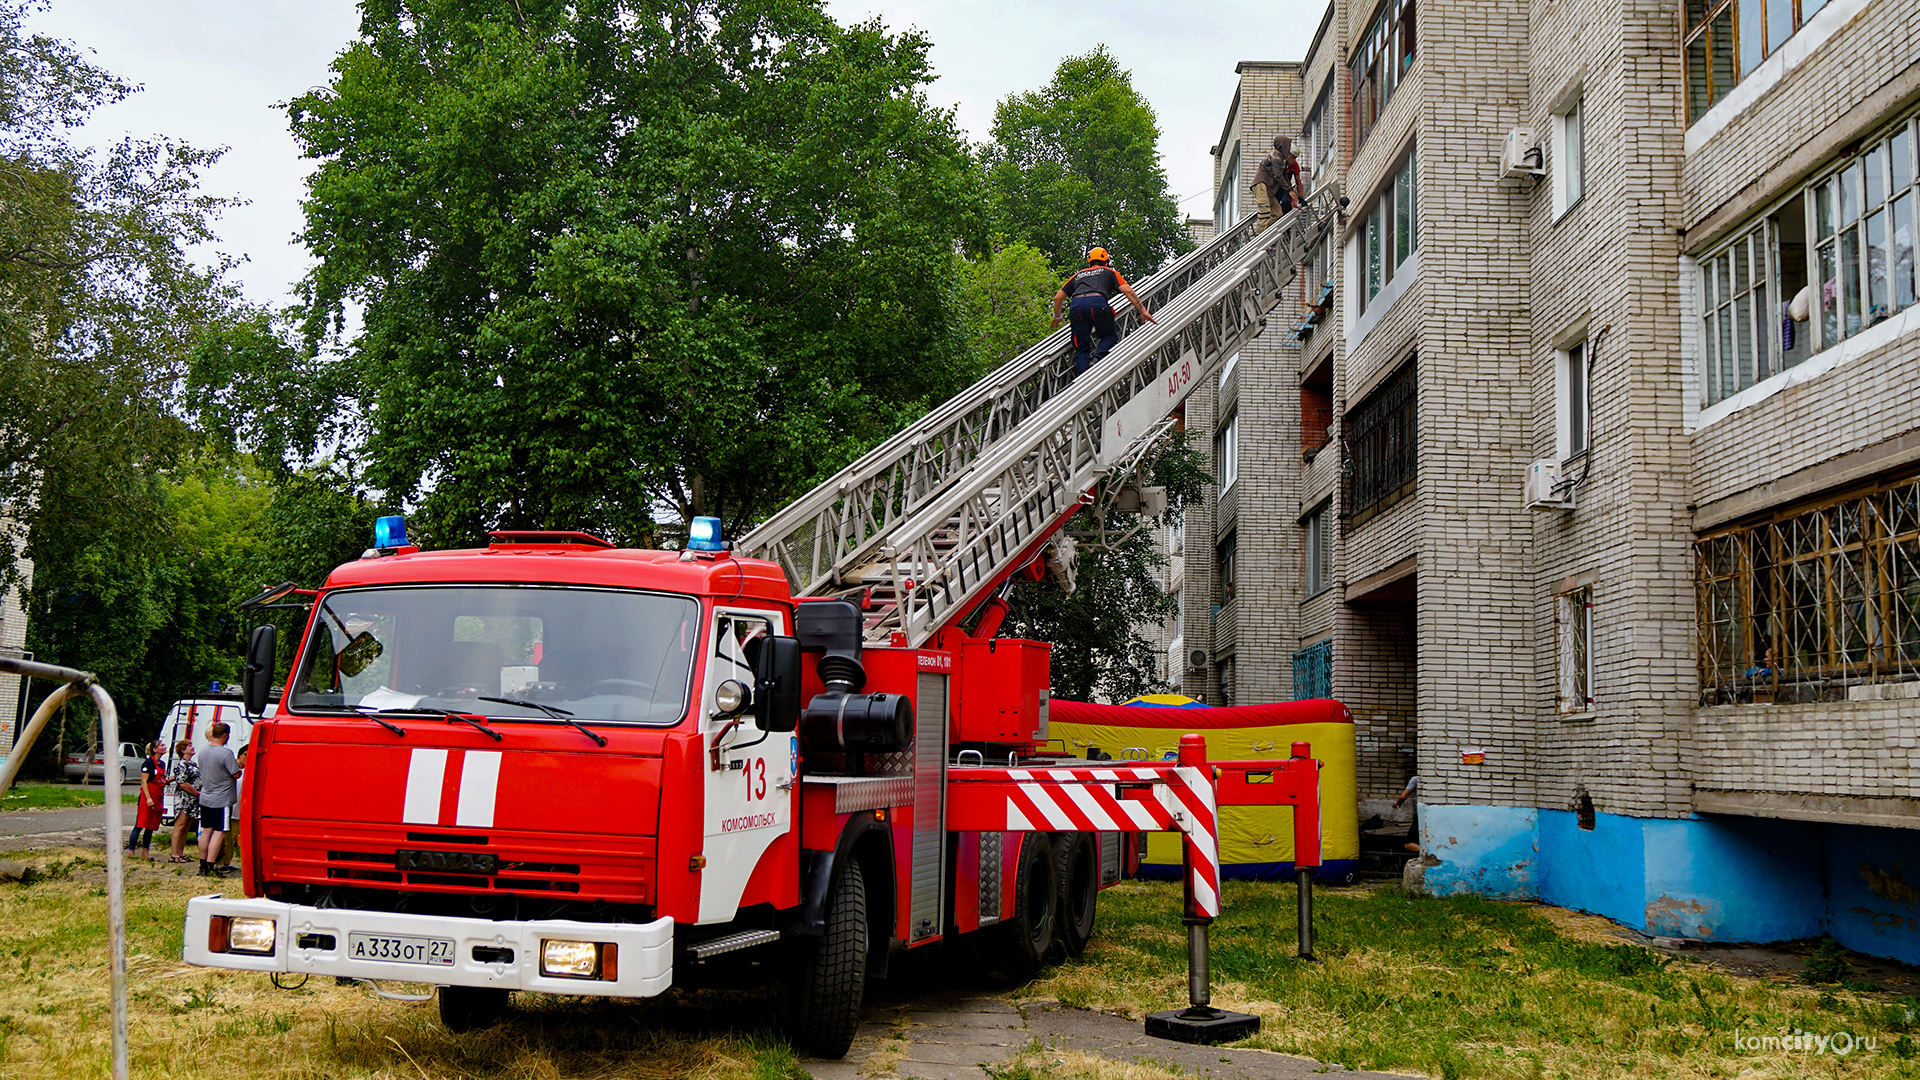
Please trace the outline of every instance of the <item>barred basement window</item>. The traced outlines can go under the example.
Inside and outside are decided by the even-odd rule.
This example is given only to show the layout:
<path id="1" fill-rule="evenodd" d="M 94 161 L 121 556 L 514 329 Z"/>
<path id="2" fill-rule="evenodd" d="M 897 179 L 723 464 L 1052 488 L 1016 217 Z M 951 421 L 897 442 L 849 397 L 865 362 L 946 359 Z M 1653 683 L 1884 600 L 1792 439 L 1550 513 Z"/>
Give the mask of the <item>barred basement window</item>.
<path id="1" fill-rule="evenodd" d="M 1593 707 L 1593 667 L 1591 615 L 1592 607 L 1592 588 L 1580 588 L 1557 596 L 1555 600 L 1556 660 L 1556 683 L 1555 706 L 1558 714 L 1584 713 Z"/>
<path id="2" fill-rule="evenodd" d="M 1701 704 L 1836 701 L 1856 696 L 1850 687 L 1920 680 L 1920 478 L 1908 477 L 1873 489 L 1702 537 L 1695 545 Z"/>
<path id="3" fill-rule="evenodd" d="M 1331 638 L 1314 643 L 1293 654 L 1293 700 L 1330 698 Z"/>
<path id="4" fill-rule="evenodd" d="M 1417 469 L 1416 362 L 1411 358 L 1396 373 L 1345 416 L 1342 433 L 1344 453 L 1342 513 L 1354 527 L 1399 502 L 1414 490 Z"/>

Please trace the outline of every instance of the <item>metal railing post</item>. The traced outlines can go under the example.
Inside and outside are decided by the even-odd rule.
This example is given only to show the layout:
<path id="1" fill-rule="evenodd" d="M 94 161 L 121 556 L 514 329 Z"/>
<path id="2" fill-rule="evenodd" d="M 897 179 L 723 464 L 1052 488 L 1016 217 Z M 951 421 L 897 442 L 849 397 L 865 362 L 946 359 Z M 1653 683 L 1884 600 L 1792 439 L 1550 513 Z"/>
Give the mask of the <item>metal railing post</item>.
<path id="1" fill-rule="evenodd" d="M 20 735 L 0 772 L 0 792 L 10 788 L 32 746 L 53 712 L 78 692 L 88 694 L 99 710 L 103 742 L 115 752 L 103 778 L 110 933 L 110 973 L 113 1014 L 113 1080 L 125 1080 L 128 1076 L 128 1019 L 124 861 L 121 831 L 121 770 L 118 756 L 119 736 L 117 709 L 111 697 L 93 674 L 50 664 L 0 657 L 0 671 L 62 683 L 41 705 Z"/>

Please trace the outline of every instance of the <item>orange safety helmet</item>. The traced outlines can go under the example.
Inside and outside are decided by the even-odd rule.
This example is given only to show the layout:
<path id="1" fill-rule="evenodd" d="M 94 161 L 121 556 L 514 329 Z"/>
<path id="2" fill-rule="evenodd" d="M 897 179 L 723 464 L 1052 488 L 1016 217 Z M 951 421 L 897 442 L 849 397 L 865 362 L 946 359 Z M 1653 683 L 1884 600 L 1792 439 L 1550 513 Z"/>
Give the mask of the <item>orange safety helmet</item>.
<path id="1" fill-rule="evenodd" d="M 1087 259 L 1091 262 L 1105 262 L 1109 261 L 1109 256 L 1107 250 L 1101 247 L 1094 247 L 1088 253 Z"/>

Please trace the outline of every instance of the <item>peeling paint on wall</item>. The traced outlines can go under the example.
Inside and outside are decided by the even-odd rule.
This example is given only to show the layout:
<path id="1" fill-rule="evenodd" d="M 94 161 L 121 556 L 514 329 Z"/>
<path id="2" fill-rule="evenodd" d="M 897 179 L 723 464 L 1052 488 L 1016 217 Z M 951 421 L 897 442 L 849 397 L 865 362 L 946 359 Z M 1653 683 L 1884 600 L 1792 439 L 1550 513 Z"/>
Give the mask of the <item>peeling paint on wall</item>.
<path id="1" fill-rule="evenodd" d="M 1860 872 L 1868 887 L 1873 893 L 1888 900 L 1913 906 L 1920 906 L 1920 889 L 1900 877 L 1901 863 L 1895 863 L 1890 870 L 1884 871 L 1863 860 L 1859 865 Z"/>

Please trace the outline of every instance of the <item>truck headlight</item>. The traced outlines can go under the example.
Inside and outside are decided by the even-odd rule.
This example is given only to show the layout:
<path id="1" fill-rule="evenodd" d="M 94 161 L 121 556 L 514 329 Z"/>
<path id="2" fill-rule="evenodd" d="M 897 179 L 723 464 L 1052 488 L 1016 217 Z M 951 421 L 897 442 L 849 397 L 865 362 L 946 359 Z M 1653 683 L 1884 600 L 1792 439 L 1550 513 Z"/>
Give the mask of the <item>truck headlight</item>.
<path id="1" fill-rule="evenodd" d="M 547 976 L 617 981 L 616 944 L 557 939 L 542 939 L 540 974 Z"/>
<path id="2" fill-rule="evenodd" d="M 228 952 L 272 955 L 275 949 L 276 923 L 272 918 L 245 917 L 235 917 L 230 920 L 228 932 Z"/>

